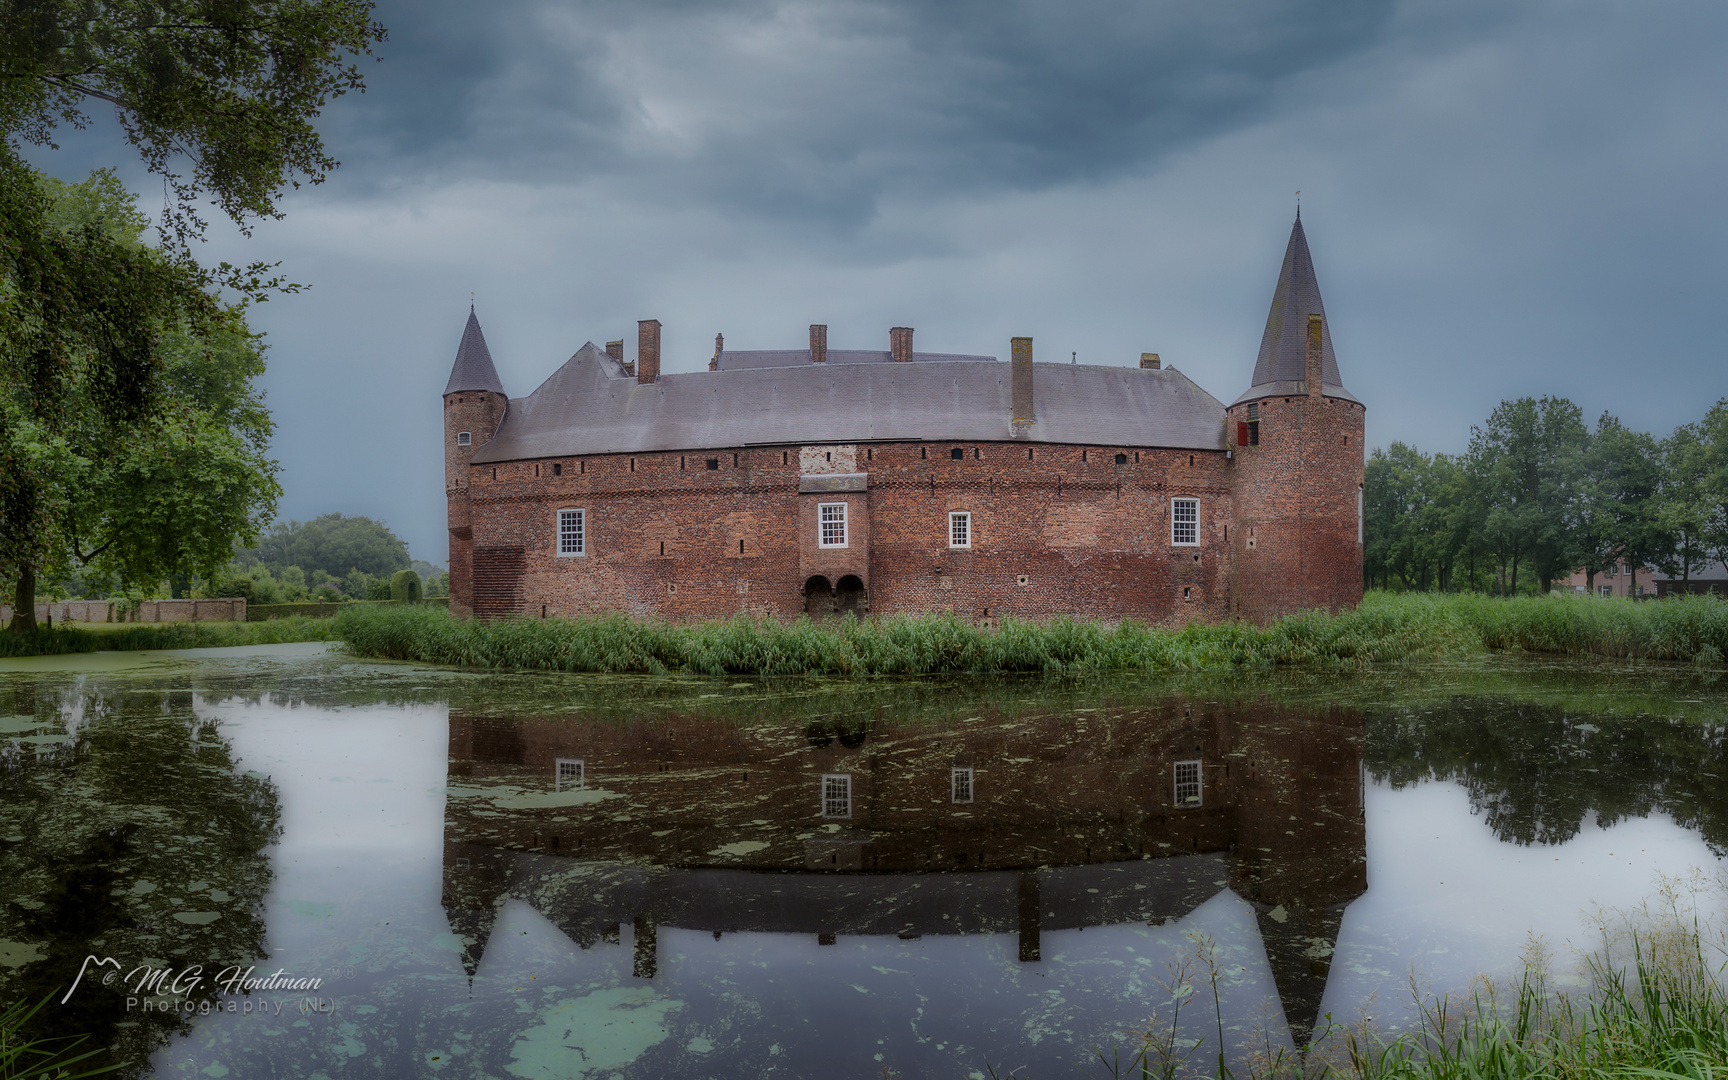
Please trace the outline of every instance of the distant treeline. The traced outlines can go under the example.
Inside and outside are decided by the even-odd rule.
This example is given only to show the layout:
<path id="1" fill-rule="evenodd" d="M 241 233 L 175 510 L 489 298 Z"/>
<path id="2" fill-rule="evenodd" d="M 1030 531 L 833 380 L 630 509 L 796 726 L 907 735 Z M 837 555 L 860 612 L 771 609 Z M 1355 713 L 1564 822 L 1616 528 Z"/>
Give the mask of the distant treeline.
<path id="1" fill-rule="evenodd" d="M 305 522 L 279 522 L 253 547 L 239 550 L 230 562 L 209 578 L 187 575 L 169 579 L 150 589 L 122 590 L 114 575 L 73 575 L 42 588 L 45 599 L 106 598 L 136 594 L 136 598 L 172 597 L 242 596 L 254 603 L 392 599 L 392 576 L 410 568 L 418 574 L 426 597 L 448 595 L 448 573 L 427 561 L 411 559 L 406 543 L 383 523 L 367 517 L 330 513 Z"/>
<path id="2" fill-rule="evenodd" d="M 1364 577 L 1370 587 L 1495 593 L 1548 592 L 1555 582 L 1581 569 L 1593 578 L 1617 566 L 1650 567 L 1681 580 L 1728 555 L 1728 399 L 1719 400 L 1698 422 L 1682 425 L 1663 440 L 1629 428 L 1605 412 L 1591 431 L 1575 404 L 1559 396 L 1503 401 L 1482 427 L 1473 427 L 1469 448 L 1463 455 L 1427 454 L 1400 441 L 1374 451 L 1366 465 L 1364 500 Z"/>

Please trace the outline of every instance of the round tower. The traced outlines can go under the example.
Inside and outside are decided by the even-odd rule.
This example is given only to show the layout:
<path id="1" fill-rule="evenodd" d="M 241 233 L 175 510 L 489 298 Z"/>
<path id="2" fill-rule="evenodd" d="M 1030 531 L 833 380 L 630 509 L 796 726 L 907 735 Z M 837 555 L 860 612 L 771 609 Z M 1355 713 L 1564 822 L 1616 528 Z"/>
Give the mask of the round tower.
<path id="1" fill-rule="evenodd" d="M 469 492 L 469 468 L 474 454 L 495 436 L 509 405 L 472 306 L 444 395 L 444 453 L 449 539 L 450 611 L 465 618 L 472 613 L 472 537 Z"/>
<path id="2" fill-rule="evenodd" d="M 1299 214 L 1290 236 L 1250 387 L 1226 411 L 1226 443 L 1231 453 L 1232 519 L 1230 542 L 1231 611 L 1257 623 L 1313 607 L 1336 611 L 1357 605 L 1362 595 L 1362 497 L 1365 406 L 1343 387 L 1310 254 Z"/>

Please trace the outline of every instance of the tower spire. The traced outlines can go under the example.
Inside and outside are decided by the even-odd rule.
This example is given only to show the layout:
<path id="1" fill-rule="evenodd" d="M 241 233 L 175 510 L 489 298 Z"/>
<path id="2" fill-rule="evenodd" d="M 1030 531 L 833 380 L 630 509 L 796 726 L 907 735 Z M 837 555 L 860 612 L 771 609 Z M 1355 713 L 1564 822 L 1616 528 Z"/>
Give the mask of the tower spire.
<path id="1" fill-rule="evenodd" d="M 1310 315 L 1321 316 L 1321 384 L 1328 395 L 1354 399 L 1343 387 L 1333 348 L 1330 321 L 1326 319 L 1321 294 L 1298 208 L 1269 312 L 1249 391 L 1242 398 L 1294 392 L 1293 384 L 1305 382 Z"/>
<path id="2" fill-rule="evenodd" d="M 459 345 L 444 395 L 464 391 L 487 391 L 501 395 L 505 393 L 496 370 L 471 301 L 471 311 Z"/>

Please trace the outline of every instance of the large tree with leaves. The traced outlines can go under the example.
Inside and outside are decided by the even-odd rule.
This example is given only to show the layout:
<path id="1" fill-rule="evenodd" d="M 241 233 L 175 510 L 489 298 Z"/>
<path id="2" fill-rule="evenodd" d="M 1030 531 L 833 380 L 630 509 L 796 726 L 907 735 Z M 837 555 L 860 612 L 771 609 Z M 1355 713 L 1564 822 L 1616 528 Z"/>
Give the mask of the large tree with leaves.
<path id="1" fill-rule="evenodd" d="M 209 199 L 244 230 L 255 218 L 278 215 L 277 201 L 286 187 L 322 180 L 335 165 L 312 124 L 329 98 L 364 88 L 358 62 L 383 35 L 366 0 L 40 0 L 0 4 L 0 121 L 7 135 L 0 149 L 0 575 L 16 582 L 14 629 L 32 630 L 35 576 L 70 552 L 83 552 L 87 489 L 62 486 L 82 478 L 67 456 L 75 444 L 116 445 L 152 426 L 173 427 L 174 406 L 164 384 L 177 341 L 215 350 L 248 335 L 216 293 L 224 285 L 255 301 L 282 285 L 263 264 L 206 272 L 189 250 L 205 226 L 195 207 Z M 99 220 L 66 227 L 40 177 L 21 157 L 22 145 L 52 146 L 61 128 L 84 128 L 93 109 L 111 110 L 130 144 L 172 195 L 157 224 L 162 245 L 146 247 Z M 137 572 L 171 557 L 188 569 L 199 561 L 183 543 L 148 554 L 149 528 L 186 510 L 169 500 L 150 507 L 140 499 L 133 527 L 110 536 L 104 556 Z M 150 478 L 172 484 L 165 471 Z"/>

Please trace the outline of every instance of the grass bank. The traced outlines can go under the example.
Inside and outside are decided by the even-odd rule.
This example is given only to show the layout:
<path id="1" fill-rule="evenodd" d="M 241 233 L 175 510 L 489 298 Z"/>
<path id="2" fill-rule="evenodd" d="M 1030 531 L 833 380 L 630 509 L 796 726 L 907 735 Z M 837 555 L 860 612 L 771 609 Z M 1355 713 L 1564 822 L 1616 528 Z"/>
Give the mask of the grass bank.
<path id="1" fill-rule="evenodd" d="M 1370 593 L 1356 610 L 1335 616 L 1317 612 L 1292 615 L 1262 629 L 1237 623 L 1191 624 L 1180 629 L 1062 619 L 1038 623 L 1004 619 L 999 629 L 986 629 L 954 616 L 900 616 L 818 623 L 739 617 L 728 621 L 681 624 L 611 615 L 572 619 L 479 621 L 454 619 L 441 610 L 411 607 L 345 611 L 336 618 L 336 635 L 357 655 L 479 668 L 599 673 L 792 674 L 853 675 L 1018 672 L 1159 671 L 1283 665 L 1356 665 L 1472 655 L 1502 649 L 1720 663 L 1728 650 L 1728 603 L 1703 596 L 1642 603 L 1587 597 L 1493 599 L 1484 596 Z"/>
<path id="2" fill-rule="evenodd" d="M 114 650 L 122 651 L 199 648 L 335 640 L 335 618 L 301 618 L 252 623 L 218 622 L 143 624 L 93 624 L 90 628 L 57 626 L 27 636 L 0 631 L 0 657 L 36 656 Z"/>

